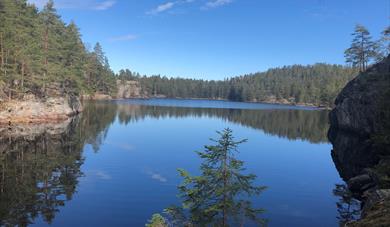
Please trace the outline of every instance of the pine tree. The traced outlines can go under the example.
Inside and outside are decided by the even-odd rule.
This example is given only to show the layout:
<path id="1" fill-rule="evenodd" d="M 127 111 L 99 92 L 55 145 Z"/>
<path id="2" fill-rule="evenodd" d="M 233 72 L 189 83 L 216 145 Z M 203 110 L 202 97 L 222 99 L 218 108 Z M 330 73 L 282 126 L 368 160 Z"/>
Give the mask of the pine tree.
<path id="1" fill-rule="evenodd" d="M 353 38 L 351 45 L 351 47 L 346 50 L 345 53 L 346 62 L 351 64 L 355 67 L 357 66 L 361 72 L 366 70 L 368 65 L 375 56 L 376 55 L 375 48 L 375 43 L 373 42 L 369 32 L 364 26 L 360 25 L 356 25 L 355 30 L 352 34 Z"/>
<path id="2" fill-rule="evenodd" d="M 43 52 L 43 78 L 42 78 L 44 90 L 48 84 L 56 82 L 62 85 L 67 79 L 67 69 L 65 65 L 66 57 L 66 52 L 64 46 L 64 39 L 67 35 L 66 27 L 55 9 L 53 0 L 49 0 L 45 6 L 40 14 L 41 27 L 42 31 L 41 40 Z"/>
<path id="3" fill-rule="evenodd" d="M 390 54 L 390 26 L 389 26 L 382 32 L 381 36 L 382 35 L 380 39 L 377 43 L 378 43 L 376 46 L 376 54 L 375 58 L 376 62 L 378 62 L 382 60 Z"/>
<path id="4" fill-rule="evenodd" d="M 35 6 L 26 0 L 0 0 L 0 86 L 2 87 L 1 98 L 7 93 L 9 99 L 20 98 L 26 93 L 31 93 L 39 97 L 69 93 L 77 94 L 87 90 L 91 92 L 102 91 L 106 93 L 110 93 L 115 91 L 113 72 L 109 68 L 100 44 L 96 50 L 97 56 L 92 53 L 88 53 L 83 43 L 77 26 L 72 21 L 68 26 L 63 22 L 55 9 L 53 0 L 48 1 L 40 13 Z M 89 80 L 93 74 L 93 81 Z"/>
<path id="5" fill-rule="evenodd" d="M 243 166 L 244 163 L 236 158 L 238 144 L 239 145 L 247 140 L 235 141 L 231 129 L 226 129 L 218 133 L 220 137 L 218 140 L 210 139 L 217 144 L 205 146 L 205 151 L 197 153 L 203 161 L 200 168 L 201 172 L 201 176 L 191 176 L 184 169 L 179 169 L 180 174 L 184 179 L 183 183 L 178 187 L 180 192 L 179 196 L 183 201 L 183 207 L 170 207 L 165 211 L 172 216 L 174 220 L 181 223 L 186 226 L 192 225 L 199 226 L 205 226 L 209 225 L 226 227 L 235 224 L 242 224 L 247 218 L 259 224 L 265 224 L 265 220 L 258 217 L 264 210 L 252 208 L 250 201 L 243 198 L 260 194 L 266 187 L 252 186 L 256 176 L 252 174 L 246 175 L 242 173 L 245 169 Z M 186 210 L 189 210 L 189 217 L 186 217 Z"/>

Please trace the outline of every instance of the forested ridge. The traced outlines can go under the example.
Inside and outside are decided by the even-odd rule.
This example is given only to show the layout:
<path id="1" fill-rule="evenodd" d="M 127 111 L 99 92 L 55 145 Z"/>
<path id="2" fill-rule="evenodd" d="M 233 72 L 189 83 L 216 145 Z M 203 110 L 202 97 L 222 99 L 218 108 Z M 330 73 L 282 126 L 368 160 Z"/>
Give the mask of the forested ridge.
<path id="1" fill-rule="evenodd" d="M 89 50 L 83 42 L 78 27 L 74 22 L 66 23 L 62 20 L 55 8 L 52 0 L 41 10 L 24 0 L 1 0 L 0 8 L 0 99 L 15 99 L 22 98 L 26 94 L 33 94 L 38 97 L 43 97 L 71 93 L 78 96 L 98 93 L 110 95 L 116 97 L 116 80 L 134 80 L 139 82 L 143 95 L 149 97 L 219 99 L 237 101 L 281 103 L 323 106 L 332 107 L 336 96 L 341 90 L 358 72 L 363 70 L 375 60 L 380 60 L 389 53 L 389 27 L 384 31 L 381 40 L 377 42 L 372 41 L 368 30 L 359 24 L 355 29 L 351 46 L 345 53 L 347 66 L 320 63 L 312 65 L 294 65 L 270 69 L 266 71 L 234 77 L 222 80 L 211 80 L 176 78 L 157 75 L 147 76 L 132 72 L 128 69 L 119 71 L 116 75 L 110 68 L 109 63 L 100 44 L 96 43 L 93 49 Z"/>
<path id="2" fill-rule="evenodd" d="M 263 72 L 239 76 L 221 81 L 173 78 L 157 75 L 149 77 L 134 73 L 127 69 L 120 71 L 118 77 L 123 80 L 134 80 L 139 81 L 144 94 L 151 96 L 159 96 L 175 98 L 191 98 L 220 99 L 236 101 L 263 102 L 309 105 L 332 107 L 335 99 L 344 86 L 360 72 L 364 71 L 371 65 L 382 60 L 390 54 L 390 27 L 386 27 L 378 40 L 374 40 L 367 29 L 362 25 L 357 24 L 352 34 L 351 46 L 344 51 L 347 66 L 321 63 L 311 65 L 296 65 L 273 68 Z"/>
<path id="3" fill-rule="evenodd" d="M 79 30 L 74 22 L 64 23 L 56 11 L 52 0 L 40 11 L 33 5 L 29 4 L 26 0 L 0 0 L 0 88 L 1 98 L 17 99 L 29 93 L 42 97 L 52 95 L 50 91 L 54 90 L 57 94 L 72 93 L 77 95 L 97 92 L 108 93 L 115 91 L 115 76 L 110 67 L 100 44 L 96 44 L 92 50 L 88 50 L 82 41 Z"/>
<path id="4" fill-rule="evenodd" d="M 306 66 L 300 65 L 296 65 L 270 69 L 264 72 L 245 75 L 219 81 L 176 78 L 170 78 L 163 76 L 142 76 L 137 73 L 133 73 L 129 70 L 121 70 L 119 73 L 119 79 L 139 81 L 143 91 L 151 96 L 162 96 L 174 98 L 193 98 L 220 99 L 236 101 L 267 102 L 301 104 L 307 104 L 328 106 L 332 105 L 336 96 L 345 85 L 349 81 L 358 73 L 357 69 L 350 67 L 338 65 L 323 64 L 308 65 Z"/>

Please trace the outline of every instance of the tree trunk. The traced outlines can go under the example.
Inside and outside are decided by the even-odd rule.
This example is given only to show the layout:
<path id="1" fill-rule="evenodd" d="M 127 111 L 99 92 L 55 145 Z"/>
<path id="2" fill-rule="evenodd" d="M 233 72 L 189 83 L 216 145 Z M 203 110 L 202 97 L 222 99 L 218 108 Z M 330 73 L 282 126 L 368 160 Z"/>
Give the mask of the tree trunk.
<path id="1" fill-rule="evenodd" d="M 25 63 L 23 59 L 21 67 L 21 87 L 23 93 L 24 91 L 24 81 L 25 67 Z"/>
<path id="2" fill-rule="evenodd" d="M 12 86 L 12 82 L 10 82 L 9 85 L 8 90 L 9 88 L 9 93 L 8 97 L 10 101 L 12 98 L 11 88 Z M 9 50 L 7 50 L 6 59 L 5 57 L 5 62 L 6 66 L 8 65 Z M 5 67 L 4 68 L 4 77 L 6 80 L 7 76 L 7 67 Z"/>
<path id="3" fill-rule="evenodd" d="M 225 148 L 224 146 L 224 152 L 223 169 L 223 182 L 224 180 L 223 186 L 224 184 L 223 189 L 224 193 L 223 194 L 223 202 L 224 200 L 223 209 L 223 220 L 222 227 L 225 227 L 227 224 L 227 212 L 226 207 L 227 201 L 227 189 L 226 191 L 227 185 L 227 157 L 228 149 L 227 144 Z"/>
<path id="4" fill-rule="evenodd" d="M 46 28 L 44 38 L 44 50 L 45 54 L 44 61 L 44 75 L 43 90 L 45 94 L 46 85 L 48 70 L 48 32 L 49 34 L 48 28 Z"/>
<path id="5" fill-rule="evenodd" d="M 2 165 L 2 173 L 1 188 L 1 193 L 4 193 L 5 181 L 5 165 L 6 164 Z M 5 160 L 4 161 L 5 163 Z"/>
<path id="6" fill-rule="evenodd" d="M 1 62 L 1 67 L 3 70 L 4 66 L 4 50 L 3 37 L 3 33 L 0 33 L 0 45 L 1 49 L 0 47 Z"/>

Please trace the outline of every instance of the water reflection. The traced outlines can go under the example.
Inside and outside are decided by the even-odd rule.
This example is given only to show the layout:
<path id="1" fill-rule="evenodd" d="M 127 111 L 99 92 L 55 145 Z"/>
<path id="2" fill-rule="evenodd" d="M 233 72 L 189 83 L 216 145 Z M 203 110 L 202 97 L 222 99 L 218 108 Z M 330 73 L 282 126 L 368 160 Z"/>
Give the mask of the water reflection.
<path id="1" fill-rule="evenodd" d="M 327 119 L 328 111 L 287 110 L 289 109 L 277 110 L 231 109 L 200 108 L 130 105 L 125 103 L 100 102 L 96 103 L 86 103 L 82 115 L 61 124 L 29 125 L 0 128 L 0 225 L 12 226 L 16 225 L 27 226 L 39 217 L 48 224 L 52 223 L 61 206 L 66 206 L 67 201 L 71 200 L 76 192 L 80 179 L 84 174 L 80 168 L 84 161 L 82 153 L 86 144 L 91 145 L 94 151 L 98 152 L 103 143 L 131 152 L 134 148 L 126 143 L 111 143 L 105 141 L 110 127 L 116 120 L 121 124 L 127 124 L 149 118 L 157 118 L 208 117 L 221 119 L 252 128 L 261 130 L 266 133 L 293 140 L 300 139 L 315 143 L 327 142 L 326 133 L 328 128 Z M 167 182 L 166 176 L 151 170 L 146 173 L 155 181 Z M 102 179 L 109 181 L 111 177 L 107 173 L 96 170 L 94 174 Z"/>
<path id="2" fill-rule="evenodd" d="M 84 161 L 82 154 L 84 144 L 91 144 L 96 152 L 98 151 L 110 125 L 115 119 L 115 108 L 110 108 L 106 105 L 88 105 L 84 113 L 80 116 L 58 124 L 20 125 L 0 128 L 0 226 L 26 226 L 34 222 L 37 217 L 41 216 L 46 223 L 50 224 L 53 220 L 60 207 L 65 205 L 72 197 L 76 190 L 80 178 L 83 174 L 80 169 Z"/>
<path id="3" fill-rule="evenodd" d="M 260 129 L 266 133 L 293 140 L 302 139 L 314 143 L 324 143 L 328 142 L 327 136 L 328 126 L 328 111 L 322 110 L 317 110 L 313 111 L 294 109 L 266 109 L 262 110 L 248 109 L 234 109 L 212 108 L 200 108 L 178 107 L 154 106 L 131 105 L 119 103 L 115 106 L 110 104 L 106 104 L 108 108 L 116 108 L 120 122 L 126 124 L 144 119 L 148 117 L 155 118 L 163 118 L 167 117 L 171 118 L 194 117 L 215 117 L 256 129 Z M 105 105 L 103 102 L 101 105 Z"/>
<path id="4" fill-rule="evenodd" d="M 252 128 L 261 130 L 268 134 L 275 135 L 292 140 L 302 139 L 314 143 L 327 143 L 328 119 L 328 111 L 324 110 L 318 110 L 312 111 L 296 109 L 265 109 L 261 110 L 249 109 L 234 109 L 212 108 L 169 107 L 165 106 L 130 105 L 126 103 L 100 102 L 87 104 L 83 114 L 88 116 L 87 120 L 91 122 L 97 122 L 96 129 L 100 127 L 106 127 L 113 122 L 116 116 L 121 124 L 126 124 L 139 121 L 149 117 L 158 119 L 163 118 L 203 117 L 211 117 L 218 118 Z M 103 132 L 98 136 L 105 136 Z"/>
<path id="5" fill-rule="evenodd" d="M 346 226 L 346 224 L 352 221 L 358 220 L 360 218 L 361 210 L 361 203 L 353 197 L 353 195 L 349 190 L 346 184 L 337 184 L 336 183 L 335 188 L 333 191 L 334 195 L 339 198 L 339 200 L 336 204 L 338 213 L 339 226 Z"/>
<path id="6" fill-rule="evenodd" d="M 78 179 L 82 174 L 80 167 L 83 163 L 83 159 L 81 155 L 82 146 L 79 142 L 76 127 L 79 124 L 78 119 L 74 119 L 67 122 L 57 125 L 21 126 L 3 129 L 0 135 L 0 206 L 0 225 L 11 226 L 25 226 L 31 223 L 38 216 L 42 216 L 45 222 L 50 223 L 52 222 L 60 206 L 64 206 L 65 202 L 71 199 L 76 190 Z"/>

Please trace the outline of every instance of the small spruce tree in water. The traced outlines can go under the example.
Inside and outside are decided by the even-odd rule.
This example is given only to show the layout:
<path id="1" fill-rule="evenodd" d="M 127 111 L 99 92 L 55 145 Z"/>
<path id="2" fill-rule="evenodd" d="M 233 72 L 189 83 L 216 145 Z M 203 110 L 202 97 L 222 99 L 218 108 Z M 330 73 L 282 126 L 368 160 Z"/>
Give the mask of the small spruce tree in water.
<path id="1" fill-rule="evenodd" d="M 246 142 L 246 140 L 235 141 L 231 129 L 227 128 L 221 132 L 217 132 L 220 137 L 218 140 L 210 139 L 217 144 L 205 146 L 204 152 L 197 152 L 200 157 L 203 161 L 200 167 L 201 172 L 201 176 L 192 176 L 183 169 L 179 169 L 180 175 L 185 179 L 178 187 L 180 192 L 179 196 L 183 203 L 182 207 L 173 206 L 165 210 L 170 217 L 174 226 L 244 226 L 246 221 L 254 222 L 260 225 L 266 225 L 266 220 L 258 217 L 265 210 L 253 208 L 250 201 L 245 199 L 251 196 L 257 195 L 263 191 L 265 187 L 253 185 L 256 176 L 252 174 L 246 175 L 242 173 L 245 169 L 243 166 L 244 163 L 235 157 L 238 152 L 237 148 L 239 144 Z"/>

